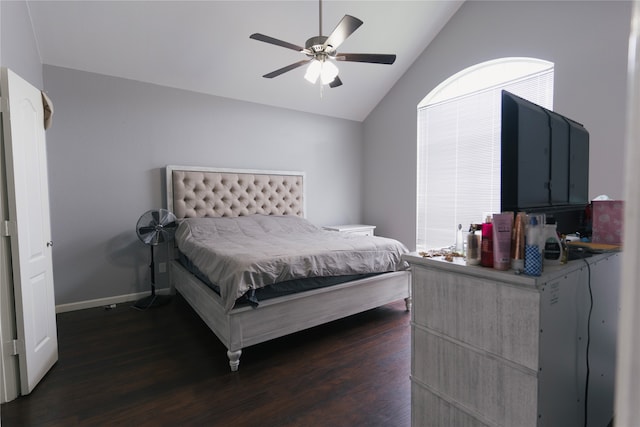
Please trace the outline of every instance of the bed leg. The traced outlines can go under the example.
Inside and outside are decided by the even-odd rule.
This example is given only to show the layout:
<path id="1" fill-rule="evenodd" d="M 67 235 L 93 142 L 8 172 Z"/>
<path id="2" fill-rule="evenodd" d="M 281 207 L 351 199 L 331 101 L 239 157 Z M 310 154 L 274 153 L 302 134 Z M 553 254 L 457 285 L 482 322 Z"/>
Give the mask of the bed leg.
<path id="1" fill-rule="evenodd" d="M 408 297 L 404 299 L 405 303 L 406 311 L 411 311 L 412 303 L 412 298 L 410 297 Z"/>
<path id="2" fill-rule="evenodd" d="M 242 352 L 241 350 L 233 351 L 228 350 L 227 355 L 229 359 L 229 364 L 232 372 L 234 372 L 238 370 L 239 365 L 240 361 L 239 360 Z"/>

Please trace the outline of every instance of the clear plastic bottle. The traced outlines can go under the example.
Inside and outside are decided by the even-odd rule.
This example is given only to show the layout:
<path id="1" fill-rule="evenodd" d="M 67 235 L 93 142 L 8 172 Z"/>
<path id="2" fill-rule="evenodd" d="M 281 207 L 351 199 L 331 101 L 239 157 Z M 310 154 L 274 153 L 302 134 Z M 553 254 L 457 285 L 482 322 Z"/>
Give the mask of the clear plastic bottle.
<path id="1" fill-rule="evenodd" d="M 462 224 L 459 224 L 457 228 L 456 236 L 455 251 L 456 252 L 461 255 L 464 255 L 464 241 L 462 228 Z"/>
<path id="2" fill-rule="evenodd" d="M 525 231 L 527 224 L 527 217 L 525 212 L 518 212 L 515 219 L 512 236 L 511 255 L 511 268 L 517 272 L 522 273 L 524 269 L 525 243 L 526 237 Z"/>

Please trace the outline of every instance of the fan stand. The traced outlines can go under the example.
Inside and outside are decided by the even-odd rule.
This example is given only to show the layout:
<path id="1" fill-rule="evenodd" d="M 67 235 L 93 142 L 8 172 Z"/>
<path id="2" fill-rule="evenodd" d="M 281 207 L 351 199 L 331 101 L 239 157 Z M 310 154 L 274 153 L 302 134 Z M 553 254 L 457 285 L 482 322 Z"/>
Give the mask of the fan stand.
<path id="1" fill-rule="evenodd" d="M 149 308 L 156 307 L 169 303 L 171 299 L 171 295 L 160 295 L 156 294 L 155 285 L 155 275 L 154 252 L 154 246 L 150 244 L 151 256 L 151 261 L 149 266 L 151 273 L 151 295 L 150 295 L 139 300 L 134 304 L 134 308 L 141 310 L 145 310 Z"/>

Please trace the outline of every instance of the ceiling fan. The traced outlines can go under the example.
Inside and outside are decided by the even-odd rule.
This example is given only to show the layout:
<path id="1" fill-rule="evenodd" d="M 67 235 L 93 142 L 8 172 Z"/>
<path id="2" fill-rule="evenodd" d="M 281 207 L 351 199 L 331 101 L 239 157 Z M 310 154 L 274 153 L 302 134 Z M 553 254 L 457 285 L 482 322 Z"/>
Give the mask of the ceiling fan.
<path id="1" fill-rule="evenodd" d="M 333 61 L 341 61 L 383 64 L 393 64 L 397 55 L 389 54 L 343 53 L 337 53 L 338 47 L 354 32 L 362 25 L 363 21 L 350 15 L 345 15 L 328 37 L 322 35 L 322 0 L 319 0 L 319 35 L 309 38 L 303 47 L 259 33 L 252 34 L 249 38 L 272 44 L 297 51 L 305 54 L 307 58 L 294 63 L 264 75 L 265 78 L 273 78 L 309 63 L 308 69 L 305 74 L 305 79 L 315 84 L 319 78 L 323 85 L 327 84 L 332 88 L 340 86 L 342 82 L 338 75 L 339 70 Z"/>

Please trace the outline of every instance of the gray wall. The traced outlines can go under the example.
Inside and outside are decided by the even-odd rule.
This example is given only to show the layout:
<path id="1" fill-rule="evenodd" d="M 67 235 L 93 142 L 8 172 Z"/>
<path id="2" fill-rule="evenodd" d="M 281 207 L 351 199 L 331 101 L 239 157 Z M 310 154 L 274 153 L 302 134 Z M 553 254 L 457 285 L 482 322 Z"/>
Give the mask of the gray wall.
<path id="1" fill-rule="evenodd" d="M 165 206 L 163 167 L 168 164 L 213 166 L 217 167 L 306 171 L 307 219 L 318 225 L 358 222 L 360 218 L 362 128 L 361 123 L 264 106 L 74 70 L 44 65 L 44 84 L 54 103 L 54 124 L 47 134 L 51 198 L 52 233 L 55 243 L 53 257 L 57 305 L 149 290 L 148 264 L 149 249 L 136 238 L 135 225 L 140 215 L 149 209 Z M 158 275 L 157 282 L 160 288 L 166 281 L 166 275 Z M 165 254 L 158 252 L 160 261 Z"/>
<path id="2" fill-rule="evenodd" d="M 380 233 L 401 240 L 411 248 L 415 248 L 416 134 L 416 105 L 437 85 L 452 75 L 474 64 L 502 57 L 525 56 L 541 58 L 555 63 L 555 83 L 554 110 L 584 124 L 590 133 L 590 198 L 604 193 L 614 198 L 623 198 L 623 167 L 626 95 L 626 69 L 631 10 L 631 2 L 600 1 L 534 2 L 519 1 L 497 2 L 469 1 L 464 4 L 435 39 L 364 122 L 364 187 L 363 222 L 377 225 Z"/>
<path id="3" fill-rule="evenodd" d="M 361 163 L 363 138 L 361 123 L 312 115 L 51 66 L 42 66 L 31 26 L 27 5 L 24 1 L 0 1 L 0 64 L 10 68 L 35 86 L 46 90 L 54 102 L 54 125 L 47 131 L 52 233 L 55 244 L 53 254 L 56 305 L 66 304 L 149 291 L 148 250 L 135 236 L 135 223 L 145 210 L 164 206 L 163 167 L 168 164 L 202 165 L 224 167 L 306 171 L 307 218 L 318 225 L 359 222 L 361 217 Z M 158 287 L 166 285 L 166 275 L 158 275 Z M 166 254 L 160 250 L 158 256 L 161 261 Z"/>
<path id="4" fill-rule="evenodd" d="M 54 125 L 47 133 L 49 151 L 56 304 L 63 304 L 148 290 L 148 250 L 137 241 L 133 227 L 141 212 L 163 205 L 162 167 L 169 163 L 232 167 L 305 170 L 308 177 L 307 218 L 318 224 L 361 222 L 377 225 L 379 234 L 394 237 L 411 247 L 415 245 L 416 106 L 423 97 L 447 77 L 473 64 L 505 56 L 534 56 L 556 63 L 555 110 L 584 123 L 591 133 L 590 196 L 606 193 L 615 198 L 622 198 L 627 44 L 631 7 L 629 2 L 466 2 L 363 124 L 256 105 L 51 66 L 41 66 L 25 2 L 0 1 L 1 34 L 0 64 L 9 67 L 36 86 L 45 88 L 55 103 Z"/>
<path id="5" fill-rule="evenodd" d="M 0 1 L 0 66 L 9 68 L 24 79 L 37 88 L 43 89 L 43 80 L 42 67 L 26 3 L 22 1 Z"/>

